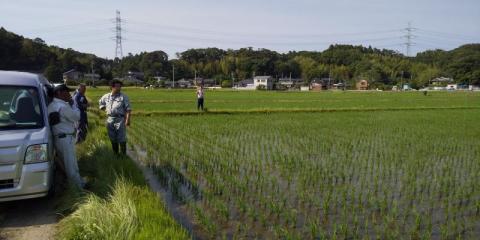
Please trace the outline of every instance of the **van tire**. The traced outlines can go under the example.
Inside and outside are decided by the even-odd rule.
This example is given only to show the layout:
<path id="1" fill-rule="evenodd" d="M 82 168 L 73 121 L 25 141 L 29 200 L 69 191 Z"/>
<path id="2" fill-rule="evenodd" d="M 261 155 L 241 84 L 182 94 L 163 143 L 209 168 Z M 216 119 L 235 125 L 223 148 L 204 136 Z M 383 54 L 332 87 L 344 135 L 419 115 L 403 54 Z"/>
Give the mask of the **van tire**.
<path id="1" fill-rule="evenodd" d="M 52 198 L 54 197 L 57 191 L 57 181 L 59 180 L 57 176 L 57 167 L 55 161 L 53 161 L 52 164 L 53 164 L 52 171 L 50 186 L 48 191 L 47 198 L 51 199 Z"/>

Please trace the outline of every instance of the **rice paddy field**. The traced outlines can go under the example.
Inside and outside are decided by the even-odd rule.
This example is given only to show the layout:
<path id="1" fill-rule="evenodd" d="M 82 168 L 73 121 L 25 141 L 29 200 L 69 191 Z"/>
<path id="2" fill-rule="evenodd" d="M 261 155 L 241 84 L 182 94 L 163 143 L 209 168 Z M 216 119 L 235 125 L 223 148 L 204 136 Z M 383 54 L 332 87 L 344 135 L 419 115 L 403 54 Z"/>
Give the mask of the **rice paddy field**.
<path id="1" fill-rule="evenodd" d="M 431 92 L 426 96 L 419 92 L 398 93 L 386 92 L 328 92 L 316 93 L 207 91 L 205 101 L 208 112 L 196 114 L 194 91 L 124 89 L 133 104 L 134 113 L 132 125 L 128 133 L 130 147 L 141 154 L 140 161 L 152 168 L 162 186 L 194 225 L 188 230 L 195 239 L 477 239 L 480 234 L 480 130 L 480 94 L 472 92 Z M 108 89 L 89 89 L 88 96 L 95 100 Z"/>
<path id="2" fill-rule="evenodd" d="M 363 109 L 424 108 L 469 107 L 480 107 L 480 93 L 476 92 L 429 92 L 426 97 L 420 92 L 353 92 L 349 91 L 301 92 L 253 91 L 207 90 L 205 98 L 205 106 L 210 112 L 221 111 L 244 111 L 267 110 L 313 110 Z M 162 89 L 148 90 L 140 88 L 124 88 L 124 92 L 128 95 L 136 113 L 143 112 L 187 112 L 196 110 L 196 99 L 195 90 L 168 90 Z M 110 89 L 100 88 L 95 89 L 89 88 L 87 95 L 97 104 L 100 97 Z"/>

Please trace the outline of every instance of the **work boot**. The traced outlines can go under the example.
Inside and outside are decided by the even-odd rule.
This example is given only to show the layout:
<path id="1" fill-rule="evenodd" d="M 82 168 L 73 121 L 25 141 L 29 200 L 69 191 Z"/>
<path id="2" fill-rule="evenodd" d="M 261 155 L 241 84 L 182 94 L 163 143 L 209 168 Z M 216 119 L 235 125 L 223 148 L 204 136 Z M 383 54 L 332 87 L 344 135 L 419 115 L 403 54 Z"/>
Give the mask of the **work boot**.
<path id="1" fill-rule="evenodd" d="M 126 155 L 126 142 L 121 142 L 120 145 L 121 153 L 124 155 Z"/>

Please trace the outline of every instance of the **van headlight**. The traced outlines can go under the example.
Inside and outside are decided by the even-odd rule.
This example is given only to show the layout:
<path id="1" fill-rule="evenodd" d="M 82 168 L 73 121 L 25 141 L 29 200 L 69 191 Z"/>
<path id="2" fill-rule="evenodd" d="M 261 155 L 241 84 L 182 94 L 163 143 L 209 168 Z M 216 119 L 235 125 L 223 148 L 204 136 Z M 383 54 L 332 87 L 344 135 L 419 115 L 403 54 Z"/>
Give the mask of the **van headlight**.
<path id="1" fill-rule="evenodd" d="M 28 147 L 25 156 L 25 164 L 34 163 L 43 162 L 47 161 L 47 144 L 39 144 L 37 145 L 32 145 Z"/>

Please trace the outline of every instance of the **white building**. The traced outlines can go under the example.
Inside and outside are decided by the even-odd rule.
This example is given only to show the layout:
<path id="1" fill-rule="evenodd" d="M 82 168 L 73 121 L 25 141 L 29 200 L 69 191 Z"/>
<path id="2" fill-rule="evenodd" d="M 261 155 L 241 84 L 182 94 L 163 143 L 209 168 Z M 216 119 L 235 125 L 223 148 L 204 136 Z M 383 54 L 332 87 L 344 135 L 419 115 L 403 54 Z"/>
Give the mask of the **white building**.
<path id="1" fill-rule="evenodd" d="M 274 89 L 273 88 L 274 79 L 270 76 L 255 76 L 254 79 L 254 86 L 256 89 L 260 86 L 262 85 L 265 86 L 265 89 L 270 90 Z"/>
<path id="2" fill-rule="evenodd" d="M 282 86 L 286 88 L 293 88 L 293 87 L 301 85 L 303 83 L 303 79 L 299 78 L 280 78 L 279 80 L 278 78 L 278 83 Z"/>
<path id="3" fill-rule="evenodd" d="M 454 82 L 454 79 L 452 78 L 442 77 L 439 77 L 435 78 L 431 80 L 430 81 L 431 84 L 435 86 L 441 85 L 445 86 L 445 84 L 450 84 Z"/>
<path id="4" fill-rule="evenodd" d="M 408 84 L 403 84 L 402 90 L 404 91 L 408 91 L 412 90 L 411 86 Z"/>
<path id="5" fill-rule="evenodd" d="M 81 79 L 83 77 L 83 73 L 74 69 L 72 69 L 68 71 L 63 73 L 63 79 L 64 83 L 67 83 L 67 81 L 75 83 L 78 83 Z"/>
<path id="6" fill-rule="evenodd" d="M 95 73 L 85 73 L 84 76 L 85 79 L 88 80 L 96 81 L 100 80 L 100 75 Z"/>
<path id="7" fill-rule="evenodd" d="M 447 84 L 446 89 L 449 90 L 457 90 L 458 89 L 458 85 L 456 84 Z"/>

